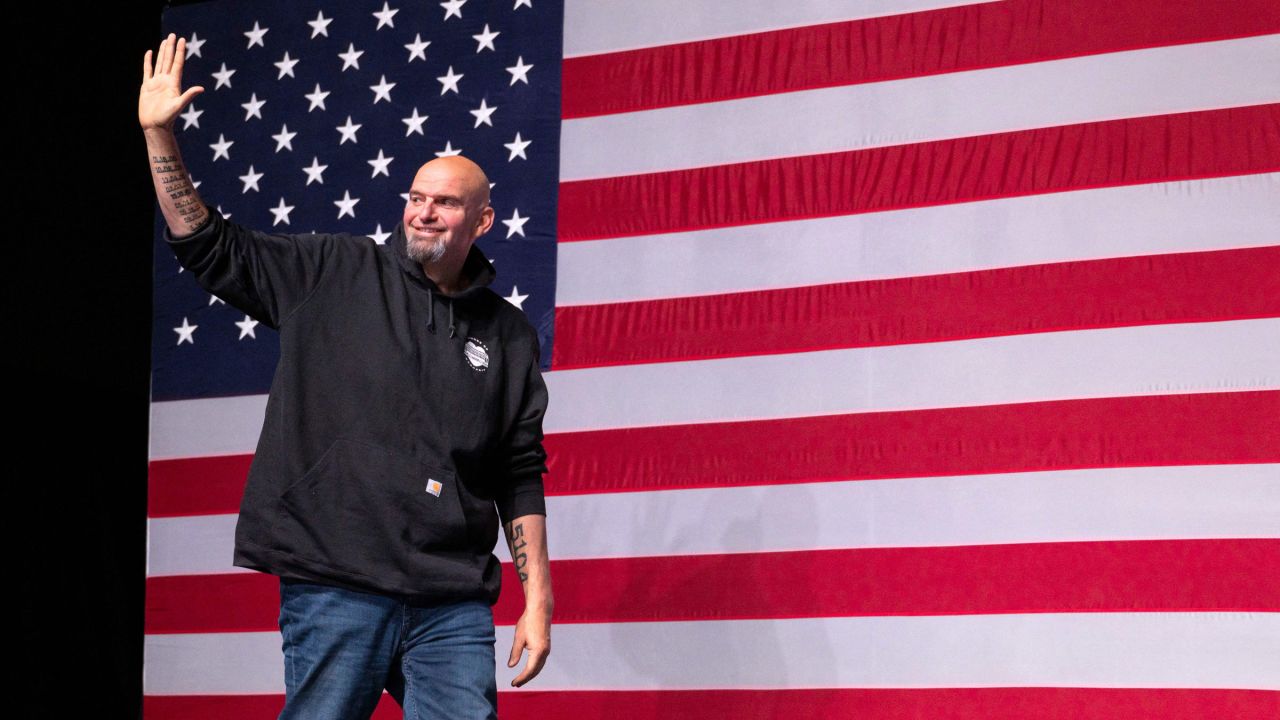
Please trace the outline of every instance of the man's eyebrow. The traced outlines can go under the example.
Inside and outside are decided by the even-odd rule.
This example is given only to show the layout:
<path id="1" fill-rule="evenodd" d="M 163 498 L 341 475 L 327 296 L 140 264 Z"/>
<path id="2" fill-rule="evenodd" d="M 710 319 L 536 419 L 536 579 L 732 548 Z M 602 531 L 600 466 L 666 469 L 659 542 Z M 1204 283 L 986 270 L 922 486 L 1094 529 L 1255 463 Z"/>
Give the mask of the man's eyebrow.
<path id="1" fill-rule="evenodd" d="M 460 197 L 448 194 L 439 194 L 433 196 L 423 190 L 411 189 L 409 193 L 410 197 L 417 196 L 426 197 L 430 197 L 437 202 L 448 201 L 462 202 Z"/>

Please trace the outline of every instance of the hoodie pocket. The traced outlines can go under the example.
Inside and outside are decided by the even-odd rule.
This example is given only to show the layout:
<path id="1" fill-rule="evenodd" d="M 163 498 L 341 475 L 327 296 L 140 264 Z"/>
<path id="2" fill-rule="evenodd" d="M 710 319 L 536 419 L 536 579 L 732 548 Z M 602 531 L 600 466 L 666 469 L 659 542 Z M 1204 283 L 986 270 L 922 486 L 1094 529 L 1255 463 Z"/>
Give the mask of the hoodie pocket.
<path id="1" fill-rule="evenodd" d="M 329 448 L 318 463 L 280 496 L 280 537 L 287 552 L 356 575 L 374 578 L 392 575 L 411 575 L 422 554 L 456 551 L 466 547 L 466 524 L 459 499 L 455 473 L 369 443 L 340 438 Z"/>

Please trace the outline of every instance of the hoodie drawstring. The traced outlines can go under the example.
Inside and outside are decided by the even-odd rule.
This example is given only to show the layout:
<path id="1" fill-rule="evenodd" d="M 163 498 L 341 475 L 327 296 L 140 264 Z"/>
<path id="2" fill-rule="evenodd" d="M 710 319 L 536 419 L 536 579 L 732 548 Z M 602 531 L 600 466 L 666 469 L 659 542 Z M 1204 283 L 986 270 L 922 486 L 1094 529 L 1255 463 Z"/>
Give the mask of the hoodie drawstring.
<path id="1" fill-rule="evenodd" d="M 434 334 L 435 331 L 434 314 L 434 292 L 428 287 L 428 316 L 427 329 Z M 449 337 L 452 338 L 456 337 L 456 327 L 454 315 L 454 305 L 451 300 L 445 299 L 449 309 Z M 441 296 L 443 298 L 448 296 Z"/>

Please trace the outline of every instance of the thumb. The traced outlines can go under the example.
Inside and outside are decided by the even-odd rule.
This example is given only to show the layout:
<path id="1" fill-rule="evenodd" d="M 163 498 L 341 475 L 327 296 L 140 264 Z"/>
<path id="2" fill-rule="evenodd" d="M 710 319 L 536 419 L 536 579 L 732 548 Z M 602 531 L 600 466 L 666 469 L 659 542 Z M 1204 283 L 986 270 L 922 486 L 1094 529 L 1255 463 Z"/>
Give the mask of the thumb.
<path id="1" fill-rule="evenodd" d="M 204 88 L 201 86 L 192 86 L 186 90 L 180 98 L 181 104 L 185 106 L 187 104 L 196 96 L 204 92 Z"/>

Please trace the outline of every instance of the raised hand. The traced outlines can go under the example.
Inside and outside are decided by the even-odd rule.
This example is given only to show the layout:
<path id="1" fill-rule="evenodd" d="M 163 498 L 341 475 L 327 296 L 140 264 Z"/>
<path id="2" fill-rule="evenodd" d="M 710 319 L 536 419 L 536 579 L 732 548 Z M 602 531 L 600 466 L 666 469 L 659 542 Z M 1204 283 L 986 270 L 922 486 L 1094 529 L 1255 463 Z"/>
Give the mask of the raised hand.
<path id="1" fill-rule="evenodd" d="M 193 98 L 205 90 L 202 86 L 194 86 L 183 92 L 181 88 L 181 79 L 185 56 L 185 40 L 171 33 L 160 45 L 153 66 L 151 50 L 145 54 L 143 66 L 143 79 L 139 96 L 139 121 L 144 131 L 155 129 L 172 130 L 176 117 Z"/>

